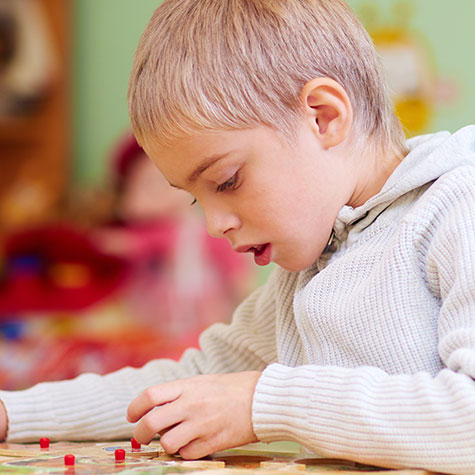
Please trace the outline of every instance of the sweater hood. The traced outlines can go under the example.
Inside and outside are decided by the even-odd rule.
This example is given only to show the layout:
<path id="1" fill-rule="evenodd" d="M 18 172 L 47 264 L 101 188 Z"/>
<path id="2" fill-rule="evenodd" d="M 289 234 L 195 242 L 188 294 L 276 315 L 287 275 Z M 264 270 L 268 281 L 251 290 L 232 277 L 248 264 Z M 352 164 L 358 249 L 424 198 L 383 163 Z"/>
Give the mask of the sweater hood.
<path id="1" fill-rule="evenodd" d="M 381 190 L 362 205 L 356 208 L 348 206 L 343 206 L 338 215 L 334 227 L 335 234 L 338 239 L 343 240 L 348 232 L 347 228 L 357 221 L 360 231 L 369 226 L 384 209 L 401 196 L 411 191 L 421 187 L 437 179 L 445 173 L 461 166 L 468 165 L 475 166 L 475 125 L 469 125 L 452 134 L 447 131 L 415 137 L 407 141 L 409 152 L 399 165 L 390 176 Z"/>

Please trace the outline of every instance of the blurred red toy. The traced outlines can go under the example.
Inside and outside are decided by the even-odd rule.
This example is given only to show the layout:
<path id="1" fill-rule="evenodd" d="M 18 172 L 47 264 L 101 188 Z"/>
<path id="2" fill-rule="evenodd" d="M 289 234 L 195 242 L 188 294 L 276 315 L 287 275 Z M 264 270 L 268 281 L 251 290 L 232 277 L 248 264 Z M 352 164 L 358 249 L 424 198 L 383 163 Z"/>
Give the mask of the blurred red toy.
<path id="1" fill-rule="evenodd" d="M 110 295 L 122 285 L 129 273 L 130 268 L 126 260 L 116 256 L 109 255 L 98 248 L 85 233 L 65 225 L 50 225 L 21 231 L 8 235 L 3 241 L 3 270 L 0 280 L 0 316 L 25 312 L 65 311 L 80 310 L 88 307 Z"/>

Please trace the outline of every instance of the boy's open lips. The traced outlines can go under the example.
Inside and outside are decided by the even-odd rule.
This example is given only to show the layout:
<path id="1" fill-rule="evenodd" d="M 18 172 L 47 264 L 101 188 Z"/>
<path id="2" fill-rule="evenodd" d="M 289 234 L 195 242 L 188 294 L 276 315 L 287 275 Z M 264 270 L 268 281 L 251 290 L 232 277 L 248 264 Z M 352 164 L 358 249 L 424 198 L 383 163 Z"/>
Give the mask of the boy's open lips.
<path id="1" fill-rule="evenodd" d="M 253 246 L 242 246 L 235 249 L 236 252 L 244 253 L 245 252 L 254 252 L 254 259 L 257 265 L 263 266 L 268 265 L 271 261 L 271 244 L 269 243 L 262 244 Z"/>

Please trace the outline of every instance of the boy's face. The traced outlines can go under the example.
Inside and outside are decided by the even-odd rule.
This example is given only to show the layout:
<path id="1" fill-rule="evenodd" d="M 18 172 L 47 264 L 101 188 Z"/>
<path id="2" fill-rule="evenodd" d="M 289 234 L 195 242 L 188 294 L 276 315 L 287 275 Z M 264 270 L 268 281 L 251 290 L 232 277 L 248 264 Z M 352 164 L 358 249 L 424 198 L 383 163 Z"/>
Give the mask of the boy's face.
<path id="1" fill-rule="evenodd" d="M 348 200 L 352 191 L 352 182 L 345 159 L 337 153 L 322 149 L 311 128 L 302 123 L 295 144 L 289 145 L 276 133 L 267 127 L 257 127 L 244 130 L 220 131 L 198 134 L 175 141 L 171 147 L 165 147 L 146 140 L 144 147 L 147 153 L 171 185 L 187 190 L 194 196 L 203 209 L 209 233 L 214 237 L 226 237 L 237 252 L 253 252 L 257 264 L 266 265 L 271 261 L 290 271 L 300 271 L 313 264 L 326 246 L 336 217 L 340 209 Z"/>

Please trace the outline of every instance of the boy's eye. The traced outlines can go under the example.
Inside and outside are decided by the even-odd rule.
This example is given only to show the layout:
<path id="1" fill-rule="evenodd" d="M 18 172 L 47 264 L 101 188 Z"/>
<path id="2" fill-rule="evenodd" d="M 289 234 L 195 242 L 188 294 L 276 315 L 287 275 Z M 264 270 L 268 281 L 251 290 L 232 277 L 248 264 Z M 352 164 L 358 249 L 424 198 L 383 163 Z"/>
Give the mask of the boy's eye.
<path id="1" fill-rule="evenodd" d="M 197 200 L 196 199 L 192 199 L 194 200 L 190 203 L 190 207 L 191 206 L 197 203 Z"/>
<path id="2" fill-rule="evenodd" d="M 236 172 L 230 179 L 223 183 L 217 186 L 217 191 L 220 192 L 230 189 L 235 189 L 237 188 L 238 178 L 238 173 Z"/>

